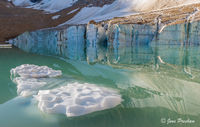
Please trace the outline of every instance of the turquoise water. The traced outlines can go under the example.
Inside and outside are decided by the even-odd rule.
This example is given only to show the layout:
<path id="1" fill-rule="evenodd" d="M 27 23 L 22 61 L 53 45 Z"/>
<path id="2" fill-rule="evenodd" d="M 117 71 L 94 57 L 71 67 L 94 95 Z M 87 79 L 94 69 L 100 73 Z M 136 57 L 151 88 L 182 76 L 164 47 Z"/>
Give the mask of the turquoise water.
<path id="1" fill-rule="evenodd" d="M 160 46 L 154 47 L 138 46 L 134 50 L 127 47 L 124 47 L 117 51 L 119 55 L 118 57 L 111 53 L 106 55 L 111 59 L 115 59 L 115 61 L 110 61 L 93 64 L 89 64 L 84 61 L 75 61 L 48 56 L 37 55 L 26 53 L 15 48 L 9 49 L 0 49 L 0 127 L 158 127 L 162 126 L 175 127 L 198 127 L 200 123 L 200 47 L 173 46 Z M 24 98 L 17 95 L 16 86 L 10 79 L 10 69 L 23 64 L 46 65 L 57 70 L 62 70 L 63 76 L 57 78 L 50 84 L 52 89 L 53 88 L 68 84 L 68 82 L 75 81 L 83 83 L 90 83 L 119 90 L 123 100 L 121 104 L 114 108 L 82 116 L 69 118 L 64 115 L 43 113 L 38 109 L 37 104 L 31 97 Z M 185 120 L 190 120 L 189 123 Z"/>

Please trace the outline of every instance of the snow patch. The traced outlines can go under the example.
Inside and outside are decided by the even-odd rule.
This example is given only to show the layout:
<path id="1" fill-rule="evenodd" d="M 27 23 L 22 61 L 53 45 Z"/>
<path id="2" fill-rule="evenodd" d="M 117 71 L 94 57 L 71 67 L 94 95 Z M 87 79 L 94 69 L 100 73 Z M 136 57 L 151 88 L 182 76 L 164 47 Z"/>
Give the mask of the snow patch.
<path id="1" fill-rule="evenodd" d="M 110 19 L 116 17 L 121 17 L 130 15 L 136 13 L 133 11 L 129 11 L 124 5 L 123 7 L 119 1 L 117 1 L 110 5 L 105 5 L 102 7 L 86 7 L 84 8 L 77 14 L 71 19 L 65 23 L 63 24 L 87 24 L 89 21 L 94 20 L 98 22 L 99 21 Z"/>
<path id="2" fill-rule="evenodd" d="M 7 1 L 11 2 L 16 6 L 29 6 L 34 4 L 29 0 L 9 0 Z"/>
<path id="3" fill-rule="evenodd" d="M 75 9 L 71 11 L 68 13 L 67 12 L 68 15 L 73 13 L 77 11 L 78 10 L 80 9 L 78 8 L 76 9 Z"/>
<path id="4" fill-rule="evenodd" d="M 97 86 L 92 84 L 88 84 L 72 83 L 62 87 L 50 90 L 43 90 L 39 91 L 37 95 L 35 95 L 36 100 L 38 100 L 38 106 L 41 111 L 48 113 L 58 113 L 67 115 L 68 117 L 77 116 L 83 115 L 98 111 L 112 108 L 120 104 L 122 100 L 121 97 L 122 96 L 118 94 L 118 92 L 112 89 Z"/>
<path id="5" fill-rule="evenodd" d="M 69 7 L 73 5 L 76 1 L 77 3 L 77 0 L 41 0 L 40 2 L 36 2 L 34 3 L 29 0 L 10 0 L 8 1 L 12 1 L 12 3 L 16 6 L 21 6 L 25 7 L 30 8 L 41 10 L 43 10 L 50 13 L 54 13 Z"/>
<path id="6" fill-rule="evenodd" d="M 59 15 L 54 15 L 56 16 L 52 16 L 52 20 L 55 20 L 59 18 L 61 16 Z"/>

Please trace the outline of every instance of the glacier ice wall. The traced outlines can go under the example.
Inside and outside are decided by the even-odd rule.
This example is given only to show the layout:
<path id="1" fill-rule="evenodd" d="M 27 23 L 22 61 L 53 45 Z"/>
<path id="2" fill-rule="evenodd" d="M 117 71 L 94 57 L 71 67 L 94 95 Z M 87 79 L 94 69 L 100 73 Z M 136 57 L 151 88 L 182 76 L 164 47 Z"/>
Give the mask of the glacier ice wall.
<path id="1" fill-rule="evenodd" d="M 23 50 L 28 52 L 46 55 L 60 56 L 75 60 L 85 60 L 91 63 L 100 62 L 104 62 L 113 64 L 118 63 L 131 63 L 129 64 L 135 63 L 136 64 L 149 62 L 150 60 L 155 59 L 151 52 L 157 52 L 158 55 L 163 55 L 163 57 L 167 56 L 161 51 L 161 49 L 157 49 L 156 46 L 165 45 L 175 45 L 179 46 L 186 45 L 200 45 L 200 34 L 199 30 L 200 26 L 199 22 L 194 22 L 192 23 L 179 24 L 166 27 L 161 33 L 158 33 L 155 26 L 144 24 L 141 25 L 137 24 L 101 24 L 73 25 L 57 28 L 46 29 L 30 32 L 26 32 L 23 34 L 10 41 L 10 43 Z M 142 46 L 144 48 L 138 48 Z"/>

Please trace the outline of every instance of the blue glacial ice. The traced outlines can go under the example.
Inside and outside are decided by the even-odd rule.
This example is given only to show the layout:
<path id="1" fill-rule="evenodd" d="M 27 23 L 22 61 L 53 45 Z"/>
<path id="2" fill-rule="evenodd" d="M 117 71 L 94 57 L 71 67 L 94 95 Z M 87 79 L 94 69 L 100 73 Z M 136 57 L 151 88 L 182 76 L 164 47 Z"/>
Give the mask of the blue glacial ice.
<path id="1" fill-rule="evenodd" d="M 129 24 L 101 24 L 73 25 L 65 26 L 57 28 L 44 29 L 31 32 L 27 32 L 9 41 L 10 43 L 23 50 L 27 52 L 35 53 L 39 54 L 48 55 L 59 56 L 75 60 L 81 60 L 88 61 L 88 63 L 102 62 L 113 63 L 117 63 L 124 60 L 122 56 L 129 54 L 135 54 L 140 49 L 137 47 L 143 46 L 154 51 L 154 47 L 162 45 L 199 45 L 200 36 L 199 36 L 199 22 L 194 22 L 190 24 L 179 24 L 166 27 L 159 35 L 157 30 L 156 32 L 156 26 L 149 25 Z M 132 61 L 133 61 L 134 57 L 131 57 Z M 130 61 L 125 61 L 130 63 Z"/>

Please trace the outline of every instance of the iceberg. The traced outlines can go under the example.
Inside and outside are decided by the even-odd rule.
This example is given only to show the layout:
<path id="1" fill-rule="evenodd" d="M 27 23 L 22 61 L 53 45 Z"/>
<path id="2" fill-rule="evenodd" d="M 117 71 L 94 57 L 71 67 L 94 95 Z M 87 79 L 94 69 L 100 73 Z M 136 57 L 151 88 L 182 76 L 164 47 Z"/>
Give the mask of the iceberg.
<path id="1" fill-rule="evenodd" d="M 63 73 L 59 70 L 53 70 L 53 69 L 46 66 L 41 66 L 26 64 L 19 66 L 15 68 L 11 69 L 11 74 L 17 75 L 17 74 L 22 77 L 29 78 L 38 78 L 53 77 L 61 76 L 62 74 Z"/>
<path id="2" fill-rule="evenodd" d="M 22 65 L 15 68 L 11 69 L 11 77 L 13 81 L 17 84 L 17 93 L 22 96 L 26 97 L 37 93 L 38 90 L 46 85 L 47 85 L 47 83 L 50 78 L 57 77 L 62 75 L 62 72 L 59 70 L 53 70 L 53 69 L 46 66 L 39 66 L 35 65 L 25 64 L 26 65 Z M 17 77 L 18 76 L 20 77 Z"/>
<path id="3" fill-rule="evenodd" d="M 19 96 L 26 97 L 33 96 L 38 102 L 38 108 L 42 111 L 46 113 L 58 113 L 67 115 L 68 117 L 77 116 L 83 115 L 102 110 L 109 109 L 115 107 L 121 103 L 122 101 L 121 95 L 118 92 L 118 91 L 110 88 L 97 86 L 93 84 L 83 83 L 85 84 L 77 83 L 78 82 L 72 83 L 66 83 L 66 79 L 64 79 L 64 83 L 59 77 L 57 81 L 55 77 L 61 76 L 62 72 L 59 70 L 54 70 L 46 66 L 41 66 L 26 64 L 14 68 L 10 70 L 13 81 L 17 84 L 17 92 Z M 55 86 L 55 81 L 59 86 Z"/>
<path id="4" fill-rule="evenodd" d="M 57 113 L 64 114 L 68 117 L 79 116 L 87 114 L 98 111 L 112 108 L 120 104 L 122 101 L 121 95 L 115 90 L 108 88 L 101 87 L 91 84 L 83 83 L 85 84 L 76 83 L 72 83 L 65 86 L 64 86 L 50 90 L 40 90 L 37 95 L 35 95 L 36 100 L 39 102 L 38 105 L 39 109 L 44 112 L 49 113 Z"/>
<path id="5" fill-rule="evenodd" d="M 17 93 L 22 96 L 26 97 L 36 93 L 38 89 L 46 85 L 47 83 L 44 81 L 39 80 L 41 79 L 30 78 L 18 77 L 14 79 L 14 83 L 15 81 L 17 85 Z"/>

